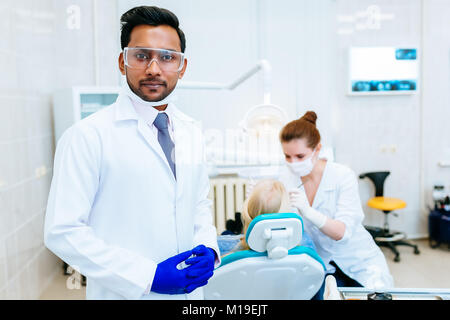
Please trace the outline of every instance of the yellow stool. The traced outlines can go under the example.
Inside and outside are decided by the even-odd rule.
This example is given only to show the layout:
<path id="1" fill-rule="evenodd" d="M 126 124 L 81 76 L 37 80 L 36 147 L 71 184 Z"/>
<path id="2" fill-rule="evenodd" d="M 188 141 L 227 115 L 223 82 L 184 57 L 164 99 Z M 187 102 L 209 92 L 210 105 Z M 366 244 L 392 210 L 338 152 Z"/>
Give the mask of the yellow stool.
<path id="1" fill-rule="evenodd" d="M 370 199 L 369 200 L 367 204 L 369 207 L 383 211 L 387 211 L 389 212 L 395 210 L 402 209 L 406 207 L 406 202 L 400 199 L 396 198 L 392 198 L 380 196 L 381 197 L 374 197 Z"/>
<path id="2" fill-rule="evenodd" d="M 385 246 L 391 249 L 395 255 L 394 262 L 400 262 L 400 256 L 398 251 L 395 246 L 402 245 L 413 247 L 415 255 L 420 253 L 417 246 L 406 241 L 406 234 L 398 231 L 389 231 L 388 215 L 391 214 L 397 215 L 393 211 L 405 208 L 407 204 L 402 200 L 397 198 L 383 197 L 384 181 L 390 173 L 389 171 L 384 171 L 382 172 L 370 172 L 359 175 L 360 179 L 369 178 L 374 183 L 375 189 L 375 197 L 369 199 L 367 205 L 370 207 L 381 211 L 385 214 L 384 219 L 384 226 L 381 228 L 366 226 L 365 227 L 371 234 L 378 246 Z"/>

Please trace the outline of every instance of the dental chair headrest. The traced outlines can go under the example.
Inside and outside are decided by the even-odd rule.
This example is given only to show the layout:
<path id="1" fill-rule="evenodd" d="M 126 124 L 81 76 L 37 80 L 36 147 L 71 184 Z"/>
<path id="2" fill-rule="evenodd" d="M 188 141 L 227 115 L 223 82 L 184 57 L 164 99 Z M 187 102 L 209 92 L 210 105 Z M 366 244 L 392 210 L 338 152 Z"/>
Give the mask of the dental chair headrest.
<path id="1" fill-rule="evenodd" d="M 288 253 L 289 250 L 300 244 L 303 232 L 303 223 L 301 217 L 294 213 L 271 213 L 269 214 L 262 214 L 253 219 L 248 228 L 246 235 L 246 241 L 251 249 L 258 252 L 267 252 L 269 259 L 279 259 L 285 257 Z"/>

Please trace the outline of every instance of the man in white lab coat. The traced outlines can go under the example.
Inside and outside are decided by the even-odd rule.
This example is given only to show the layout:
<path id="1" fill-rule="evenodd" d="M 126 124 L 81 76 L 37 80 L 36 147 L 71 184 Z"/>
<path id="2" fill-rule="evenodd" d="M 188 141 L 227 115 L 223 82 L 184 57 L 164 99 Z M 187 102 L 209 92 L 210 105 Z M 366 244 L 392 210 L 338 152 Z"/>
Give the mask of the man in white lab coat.
<path id="1" fill-rule="evenodd" d="M 123 51 L 119 57 L 119 67 L 127 82 L 115 103 L 80 121 L 67 130 L 58 142 L 54 165 L 54 174 L 48 201 L 45 224 L 45 244 L 53 252 L 87 277 L 87 299 L 200 299 L 204 296 L 201 287 L 205 285 L 220 261 L 215 228 L 212 223 L 211 202 L 207 198 L 209 190 L 209 180 L 203 161 L 203 147 L 201 130 L 198 123 L 178 110 L 172 102 L 171 93 L 186 70 L 187 61 L 184 57 L 185 39 L 183 32 L 179 29 L 177 16 L 167 10 L 155 7 L 142 6 L 131 9 L 121 17 L 122 28 L 121 43 Z"/>

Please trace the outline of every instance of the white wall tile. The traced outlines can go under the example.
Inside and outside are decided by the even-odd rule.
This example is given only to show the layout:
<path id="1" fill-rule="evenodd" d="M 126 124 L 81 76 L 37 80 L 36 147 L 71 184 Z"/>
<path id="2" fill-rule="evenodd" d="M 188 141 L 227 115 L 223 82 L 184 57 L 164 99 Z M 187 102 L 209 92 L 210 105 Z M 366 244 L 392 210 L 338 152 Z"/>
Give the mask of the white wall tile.
<path id="1" fill-rule="evenodd" d="M 2 19 L 0 23 L 0 35 L 2 39 L 0 46 L 0 67 L 7 76 L 0 78 L 0 297 L 11 299 L 30 299 L 37 298 L 56 272 L 60 272 L 61 261 L 44 247 L 43 236 L 44 211 L 51 182 L 54 152 L 52 106 L 52 94 L 56 88 L 93 84 L 93 32 L 92 1 L 88 0 L 73 1 L 65 0 L 23 0 L 19 1 L 3 0 L 0 4 Z M 68 30 L 66 23 L 68 5 L 77 4 L 82 10 L 82 24 L 80 30 Z M 109 19 L 108 15 L 102 15 L 102 22 L 112 26 L 118 20 Z M 108 12 L 115 13 L 115 3 Z M 109 45 L 113 47 L 114 39 Z M 112 76 L 108 74 L 103 80 Z"/>
<path id="2" fill-rule="evenodd" d="M 39 292 L 36 292 L 35 288 L 36 286 L 35 281 L 33 281 L 33 271 L 28 265 L 26 266 L 25 266 L 21 272 L 18 277 L 18 283 L 20 294 L 20 299 L 23 300 L 29 300 L 36 299 L 36 294 L 39 295 Z"/>
<path id="3" fill-rule="evenodd" d="M 14 230 L 15 225 L 16 221 L 16 216 L 12 212 L 13 204 L 12 189 L 5 189 L 0 192 L 0 222 L 1 220 L 0 227 L 0 241 L 6 241 L 6 236 L 10 234 L 12 230 Z"/>
<path id="4" fill-rule="evenodd" d="M 3 241 L 0 241 L 0 292 L 7 284 L 7 258 L 5 244 Z"/>
<path id="5" fill-rule="evenodd" d="M 5 299 L 10 300 L 19 300 L 22 298 L 20 282 L 20 279 L 17 275 L 16 277 L 9 281 L 5 291 Z"/>
<path id="6" fill-rule="evenodd" d="M 20 269 L 18 263 L 18 257 L 17 240 L 17 236 L 14 232 L 6 238 L 5 243 L 6 248 L 7 266 L 7 273 L 8 281 L 12 279 L 16 276 Z"/>

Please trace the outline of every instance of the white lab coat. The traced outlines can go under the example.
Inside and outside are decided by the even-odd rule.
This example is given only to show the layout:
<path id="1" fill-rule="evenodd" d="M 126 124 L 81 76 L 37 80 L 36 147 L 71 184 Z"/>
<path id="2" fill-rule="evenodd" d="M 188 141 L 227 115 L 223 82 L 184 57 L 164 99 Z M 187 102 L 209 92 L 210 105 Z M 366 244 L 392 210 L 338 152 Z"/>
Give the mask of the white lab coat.
<path id="1" fill-rule="evenodd" d="M 220 258 L 216 230 L 212 223 L 211 202 L 207 197 L 209 190 L 209 180 L 203 161 L 203 140 L 199 125 L 172 105 L 177 180 L 176 181 L 156 137 L 143 119 L 138 116 L 128 96 L 121 93 L 115 103 L 78 122 L 66 131 L 58 142 L 54 164 L 54 173 L 49 196 L 45 222 L 45 245 L 67 263 L 77 269 L 87 277 L 87 299 L 203 299 L 203 289 L 199 288 L 190 294 L 174 295 L 163 295 L 152 292 L 144 294 L 152 283 L 158 262 L 201 244 L 213 248 Z"/>
<path id="2" fill-rule="evenodd" d="M 359 195 L 358 183 L 354 172 L 346 166 L 333 162 L 327 161 L 323 176 L 314 199 L 312 207 L 330 218 L 343 222 L 345 226 L 345 232 L 343 238 L 337 241 L 327 236 L 305 218 L 304 225 L 305 230 L 311 237 L 317 249 L 327 268 L 327 272 L 334 272 L 335 268 L 328 263 L 333 260 L 346 275 L 362 284 L 363 286 L 371 288 L 388 288 L 393 287 L 393 280 L 383 254 L 367 230 L 363 227 L 362 222 L 364 216 Z M 300 177 L 294 174 L 285 166 L 281 171 L 280 178 L 288 190 L 297 187 L 301 182 Z"/>

